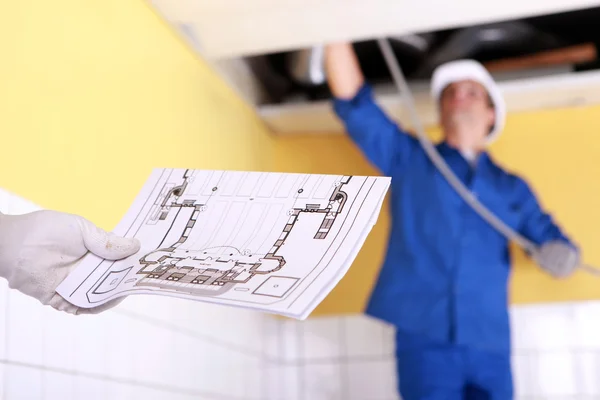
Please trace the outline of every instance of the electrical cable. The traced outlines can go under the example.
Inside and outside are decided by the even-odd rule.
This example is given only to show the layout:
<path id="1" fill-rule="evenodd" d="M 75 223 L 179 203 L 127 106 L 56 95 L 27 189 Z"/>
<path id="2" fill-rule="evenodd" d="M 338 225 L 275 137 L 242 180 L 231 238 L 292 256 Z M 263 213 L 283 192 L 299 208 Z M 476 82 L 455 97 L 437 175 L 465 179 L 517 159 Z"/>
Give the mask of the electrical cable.
<path id="1" fill-rule="evenodd" d="M 395 84 L 409 111 L 419 141 L 424 150 L 434 165 L 457 193 L 463 198 L 465 202 L 487 222 L 510 241 L 514 241 L 524 250 L 536 259 L 539 252 L 538 246 L 508 226 L 480 202 L 474 194 L 463 184 L 446 163 L 438 152 L 433 144 L 428 138 L 418 115 L 412 95 L 400 66 L 387 39 L 379 38 L 378 43 Z M 593 275 L 600 276 L 600 269 L 587 265 L 580 265 L 579 268 Z"/>

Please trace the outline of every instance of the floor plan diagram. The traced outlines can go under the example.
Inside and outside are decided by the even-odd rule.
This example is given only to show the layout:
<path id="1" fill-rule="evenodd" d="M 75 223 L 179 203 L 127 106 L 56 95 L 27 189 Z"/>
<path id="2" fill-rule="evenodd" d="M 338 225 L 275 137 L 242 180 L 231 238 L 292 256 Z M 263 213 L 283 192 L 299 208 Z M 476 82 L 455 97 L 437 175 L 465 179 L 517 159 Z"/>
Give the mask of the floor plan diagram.
<path id="1" fill-rule="evenodd" d="M 93 307 L 116 297 L 136 293 L 164 294 L 205 301 L 256 308 L 288 315 L 302 315 L 331 289 L 347 270 L 375 221 L 389 185 L 389 178 L 252 172 L 163 169 L 154 171 L 115 233 L 139 238 L 143 246 L 139 253 L 125 260 L 116 261 L 98 260 L 91 255 L 59 286 L 59 294 L 81 307 Z"/>

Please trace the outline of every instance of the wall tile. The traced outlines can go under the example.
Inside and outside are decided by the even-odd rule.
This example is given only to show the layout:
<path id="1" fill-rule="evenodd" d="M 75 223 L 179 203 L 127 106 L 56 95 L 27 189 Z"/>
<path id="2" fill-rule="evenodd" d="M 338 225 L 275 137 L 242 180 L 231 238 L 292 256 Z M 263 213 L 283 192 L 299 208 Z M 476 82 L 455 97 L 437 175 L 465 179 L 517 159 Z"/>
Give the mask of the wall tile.
<path id="1" fill-rule="evenodd" d="M 343 371 L 345 390 L 348 399 L 353 400 L 362 400 L 366 399 L 373 400 L 394 400 L 399 399 L 397 384 L 395 360 L 390 359 L 368 362 L 351 362 L 345 365 Z"/>
<path id="2" fill-rule="evenodd" d="M 243 348 L 246 353 L 261 355 L 264 351 L 262 338 L 263 332 L 263 325 L 262 321 L 265 315 L 251 310 L 240 309 L 231 307 L 202 304 L 194 304 L 195 310 L 200 308 L 205 312 L 210 311 L 210 315 L 209 319 L 214 327 L 210 332 L 203 332 L 208 335 L 216 338 L 239 349 Z M 189 321 L 193 325 L 189 328 L 199 331 L 197 326 L 201 325 L 203 320 L 199 318 L 195 318 Z M 239 333 L 241 328 L 244 334 Z"/>
<path id="3" fill-rule="evenodd" d="M 285 365 L 281 367 L 282 374 L 283 396 L 277 400 L 303 400 L 308 399 L 306 392 L 306 386 L 304 381 L 305 371 L 304 366 Z"/>
<path id="4" fill-rule="evenodd" d="M 49 307 L 42 307 L 42 314 L 44 330 L 43 335 L 43 355 L 42 364 L 49 367 L 58 368 L 72 371 L 76 369 L 75 363 L 76 345 L 76 326 L 78 323 L 78 316 L 74 316 L 54 309 Z"/>
<path id="5" fill-rule="evenodd" d="M 578 392 L 577 377 L 575 374 L 575 361 L 572 353 L 566 350 L 562 351 L 556 351 L 539 353 L 533 360 L 533 372 L 534 392 L 536 396 L 573 396 Z"/>
<path id="6" fill-rule="evenodd" d="M 312 363 L 305 366 L 303 379 L 302 381 L 304 396 L 301 400 L 341 400 L 345 398 L 345 389 L 342 384 L 341 363 Z"/>
<path id="7" fill-rule="evenodd" d="M 574 317 L 575 343 L 577 347 L 588 350 L 600 350 L 600 301 L 595 301 L 593 302 L 586 302 L 576 303 L 572 305 L 572 310 Z"/>
<path id="8" fill-rule="evenodd" d="M 7 353 L 7 358 L 12 361 L 17 361 L 32 364 L 41 365 L 43 361 L 43 341 L 44 327 L 42 315 L 42 306 L 38 301 L 15 290 L 10 290 L 8 300 L 9 305 L 7 318 L 8 330 L 7 338 L 8 342 Z"/>
<path id="9" fill-rule="evenodd" d="M 159 390 L 151 388 L 137 388 L 136 398 L 142 398 L 145 400 L 191 400 L 193 397 L 183 394 L 171 391 L 167 391 Z M 194 398 L 203 399 L 200 397 L 196 397 Z"/>
<path id="10" fill-rule="evenodd" d="M 165 296 L 142 294 L 135 294 L 127 297 L 118 307 L 121 310 L 141 315 L 160 320 L 169 321 L 170 317 L 169 303 Z"/>
<path id="11" fill-rule="evenodd" d="M 243 356 L 237 361 L 237 375 L 240 383 L 239 387 L 242 389 L 237 393 L 241 398 L 254 399 L 261 399 L 263 392 L 263 382 L 264 378 L 263 368 L 265 368 L 265 364 L 260 360 L 254 357 L 241 355 Z"/>
<path id="12" fill-rule="evenodd" d="M 111 318 L 105 313 L 95 315 L 79 315 L 72 325 L 72 331 L 74 334 L 75 351 L 74 358 L 74 365 L 76 370 L 99 375 L 107 375 L 107 365 L 108 357 L 107 353 L 108 347 L 109 322 Z"/>
<path id="13" fill-rule="evenodd" d="M 525 306 L 513 309 L 511 313 L 512 327 L 512 339 L 514 348 L 518 350 L 525 349 L 547 350 L 558 349 L 564 349 L 573 346 L 576 341 L 572 309 L 567 305 L 558 304 L 554 305 L 539 305 Z"/>
<path id="14" fill-rule="evenodd" d="M 230 373 L 232 369 L 232 362 L 230 357 L 214 356 L 208 356 L 206 359 L 209 364 L 209 368 L 203 370 L 202 374 L 199 375 L 204 383 L 200 391 L 219 394 L 227 393 L 230 391 L 233 384 L 231 380 Z"/>
<path id="15" fill-rule="evenodd" d="M 135 332 L 132 326 L 138 322 L 112 311 L 106 312 L 111 314 L 110 321 L 107 325 L 106 338 L 106 350 L 107 354 L 106 361 L 106 375 L 120 379 L 132 380 L 135 377 L 134 373 L 135 351 L 139 346 L 138 336 L 135 336 Z"/>
<path id="16" fill-rule="evenodd" d="M 537 378 L 534 374 L 534 362 L 537 360 L 529 354 L 514 354 L 512 358 L 513 383 L 515 395 L 517 399 L 529 397 L 535 395 L 537 386 L 533 379 Z"/>
<path id="17" fill-rule="evenodd" d="M 194 371 L 194 377 L 191 388 L 196 391 L 202 392 L 205 391 L 210 391 L 215 388 L 220 390 L 222 388 L 211 380 L 212 376 L 211 370 L 215 369 L 215 363 L 220 360 L 216 352 L 210 350 L 215 350 L 211 343 L 201 339 L 193 338 L 193 344 L 189 351 L 192 362 L 191 367 Z"/>
<path id="18" fill-rule="evenodd" d="M 301 349 L 301 333 L 302 327 L 300 322 L 293 320 L 286 319 L 281 321 L 280 334 L 281 348 L 280 359 L 285 362 L 294 362 L 302 358 Z"/>
<path id="19" fill-rule="evenodd" d="M 383 335 L 383 343 L 384 347 L 383 350 L 383 354 L 388 355 L 395 355 L 396 349 L 396 330 L 394 326 L 386 323 L 382 323 Z"/>
<path id="20" fill-rule="evenodd" d="M 221 342 L 232 346 L 238 349 L 242 348 L 249 353 L 259 353 L 262 349 L 256 352 L 254 344 L 255 329 L 250 322 L 249 324 L 247 311 L 231 307 L 217 306 L 212 304 L 190 303 L 193 307 L 187 310 L 192 317 L 186 319 L 187 328 L 219 340 Z M 206 331 L 206 324 L 202 321 L 210 321 L 210 331 Z M 257 314 L 251 312 L 250 316 L 256 316 Z M 258 332 L 260 332 L 260 325 L 257 326 Z"/>
<path id="21" fill-rule="evenodd" d="M 40 369 L 14 365 L 5 365 L 5 390 L 6 398 L 3 400 L 18 400 L 41 399 L 44 391 L 42 371 Z"/>
<path id="22" fill-rule="evenodd" d="M 170 361 L 180 365 L 185 365 L 186 367 L 178 370 L 176 374 L 170 374 L 170 380 L 175 386 L 189 390 L 194 390 L 196 377 L 196 374 L 194 370 L 196 361 L 197 361 L 194 356 L 194 348 L 199 340 L 187 334 L 183 334 L 176 332 L 172 332 L 170 337 L 173 344 L 174 357 Z"/>
<path id="23" fill-rule="evenodd" d="M 179 368 L 173 368 L 172 365 L 186 365 L 177 359 L 177 351 L 175 337 L 175 331 L 152 325 L 143 321 L 133 320 L 130 325 L 131 334 L 134 342 L 132 370 L 134 379 L 140 382 L 152 382 L 157 381 L 170 383 L 172 379 L 178 379 L 178 374 Z M 165 360 L 165 357 L 171 357 L 172 355 L 173 359 Z M 170 364 L 171 361 L 176 361 L 178 363 Z"/>
<path id="24" fill-rule="evenodd" d="M 327 360 L 335 360 L 340 358 L 343 354 L 344 349 L 343 328 L 343 324 L 344 320 L 340 317 L 329 317 L 327 318 L 319 318 L 309 319 L 301 323 L 301 346 L 302 358 L 308 360 L 318 359 Z"/>
<path id="25" fill-rule="evenodd" d="M 600 351 L 596 350 L 590 351 L 579 351 L 575 356 L 575 361 L 577 364 L 576 373 L 580 375 L 578 380 L 580 384 L 579 393 L 586 396 L 595 396 L 600 399 Z"/>
<path id="26" fill-rule="evenodd" d="M 345 317 L 343 323 L 345 343 L 346 348 L 345 352 L 347 357 L 382 356 L 389 350 L 389 345 L 385 342 L 387 338 L 385 336 L 384 325 L 380 322 L 372 318 L 361 315 Z"/>
<path id="27" fill-rule="evenodd" d="M 285 394 L 286 388 L 284 384 L 284 372 L 281 365 L 279 363 L 271 362 L 264 366 L 262 370 L 264 372 L 263 389 L 263 398 L 267 400 L 281 400 L 285 398 Z"/>
<path id="28" fill-rule="evenodd" d="M 282 335 L 283 333 L 281 328 L 283 320 L 269 316 L 261 318 L 263 326 L 262 330 L 263 332 L 261 340 L 264 342 L 263 349 L 263 353 L 267 359 L 274 361 L 282 358 L 283 356 L 282 352 L 283 340 Z"/>
<path id="29" fill-rule="evenodd" d="M 134 385 L 121 382 L 111 381 L 105 381 L 105 394 L 107 400 L 137 400 L 139 399 L 148 400 L 149 397 L 140 397 L 140 392 L 143 392 L 145 388 L 138 385 Z"/>
<path id="30" fill-rule="evenodd" d="M 42 372 L 44 392 L 43 400 L 78 400 L 75 396 L 75 376 L 71 374 L 60 373 L 46 370 Z"/>
<path id="31" fill-rule="evenodd" d="M 96 379 L 85 376 L 75 376 L 74 379 L 75 383 L 74 388 L 74 399 L 99 400 L 106 400 L 107 390 L 109 383 L 108 381 L 101 379 Z"/>
<path id="32" fill-rule="evenodd" d="M 4 363 L 0 363 L 0 399 L 5 400 L 6 400 L 4 396 L 5 393 L 7 388 L 6 389 L 7 378 L 6 373 L 7 365 Z"/>
<path id="33" fill-rule="evenodd" d="M 196 332 L 202 335 L 213 335 L 218 332 L 216 337 L 220 337 L 220 334 L 224 331 L 222 326 L 224 318 L 217 308 L 218 306 L 200 303 L 177 298 L 170 298 L 168 299 L 171 316 L 171 323 L 175 325 L 191 331 Z"/>

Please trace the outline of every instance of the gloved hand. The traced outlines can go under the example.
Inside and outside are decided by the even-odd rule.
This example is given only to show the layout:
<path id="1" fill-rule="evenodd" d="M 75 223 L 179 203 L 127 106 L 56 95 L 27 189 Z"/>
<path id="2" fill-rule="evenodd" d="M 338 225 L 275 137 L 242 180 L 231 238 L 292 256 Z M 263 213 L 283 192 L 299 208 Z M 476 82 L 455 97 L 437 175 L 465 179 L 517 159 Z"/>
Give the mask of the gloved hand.
<path id="1" fill-rule="evenodd" d="M 99 228 L 84 218 L 76 215 L 44 210 L 21 215 L 7 215 L 0 213 L 0 276 L 7 279 L 10 288 L 15 289 L 38 300 L 43 304 L 71 314 L 98 313 L 113 307 L 125 298 L 119 298 L 92 309 L 81 309 L 68 302 L 54 291 L 58 286 L 74 268 L 78 262 L 88 251 L 104 259 L 115 260 L 124 258 L 134 254 L 139 250 L 140 245 L 137 239 L 118 237 Z"/>
<path id="2" fill-rule="evenodd" d="M 557 240 L 549 242 L 541 246 L 534 258 L 540 267 L 555 277 L 560 278 L 564 278 L 570 276 L 576 269 L 580 262 L 579 252 L 567 242 Z"/>

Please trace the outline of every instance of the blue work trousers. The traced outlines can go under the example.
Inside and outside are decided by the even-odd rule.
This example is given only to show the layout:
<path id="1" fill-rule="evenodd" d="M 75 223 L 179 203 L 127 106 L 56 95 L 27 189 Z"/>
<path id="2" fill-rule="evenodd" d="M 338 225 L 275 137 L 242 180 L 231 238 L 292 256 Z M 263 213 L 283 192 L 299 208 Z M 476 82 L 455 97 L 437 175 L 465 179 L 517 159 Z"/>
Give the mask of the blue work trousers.
<path id="1" fill-rule="evenodd" d="M 505 351 L 485 351 L 452 344 L 442 344 L 420 343 L 407 346 L 406 337 L 398 339 L 396 352 L 399 390 L 403 400 L 513 400 L 513 384 L 510 353 Z"/>

